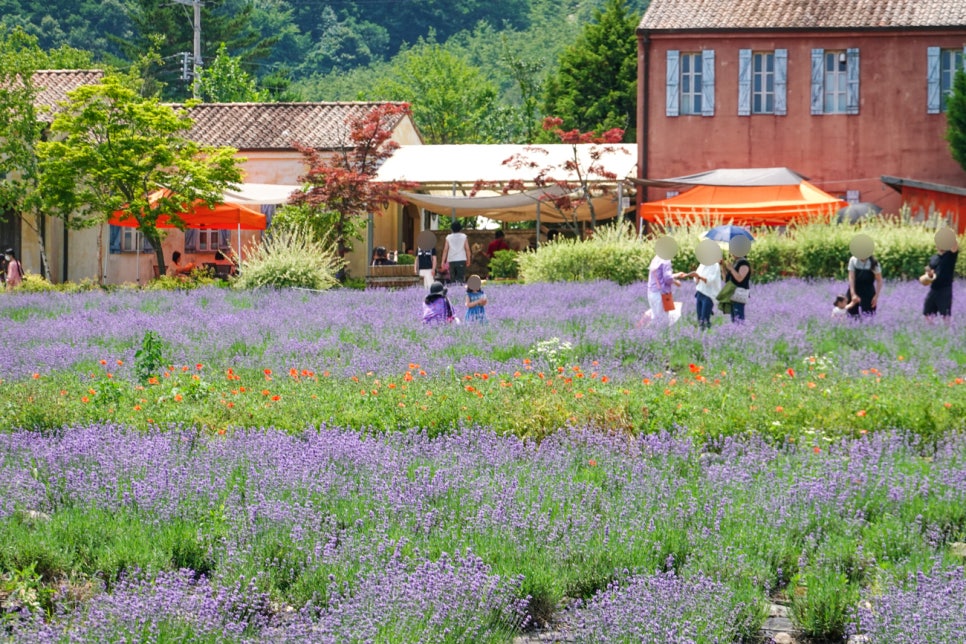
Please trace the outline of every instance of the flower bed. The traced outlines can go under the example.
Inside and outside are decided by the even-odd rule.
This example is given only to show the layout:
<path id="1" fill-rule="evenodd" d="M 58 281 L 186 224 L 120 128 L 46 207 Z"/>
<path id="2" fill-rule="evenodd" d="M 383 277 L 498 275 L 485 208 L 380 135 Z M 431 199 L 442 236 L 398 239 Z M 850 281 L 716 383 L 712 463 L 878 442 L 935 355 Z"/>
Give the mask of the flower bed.
<path id="1" fill-rule="evenodd" d="M 0 411 L 0 601 L 4 637 L 22 641 L 176 638 L 209 641 L 508 641 L 523 628 L 551 622 L 583 641 L 696 641 L 754 641 L 768 600 L 787 602 L 799 628 L 820 638 L 867 632 L 886 642 L 958 631 L 956 604 L 935 612 L 928 632 L 921 624 L 923 590 L 938 584 L 956 596 L 963 577 L 958 543 L 966 541 L 966 466 L 963 322 L 924 324 L 917 309 L 924 290 L 916 283 L 889 283 L 876 319 L 844 324 L 826 317 L 838 283 L 789 281 L 755 287 L 747 325 L 721 323 L 702 334 L 686 320 L 668 331 L 635 326 L 646 303 L 639 285 L 512 285 L 489 288 L 488 326 L 422 327 L 416 317 L 423 290 L 331 293 L 223 291 L 18 295 L 0 298 L 6 333 L 0 340 Z"/>

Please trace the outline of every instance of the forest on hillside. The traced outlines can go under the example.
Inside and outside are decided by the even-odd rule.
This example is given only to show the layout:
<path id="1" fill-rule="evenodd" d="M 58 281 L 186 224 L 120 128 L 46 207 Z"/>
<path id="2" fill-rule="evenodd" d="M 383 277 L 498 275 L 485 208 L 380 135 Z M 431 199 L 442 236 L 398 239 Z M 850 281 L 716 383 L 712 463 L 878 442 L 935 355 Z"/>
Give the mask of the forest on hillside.
<path id="1" fill-rule="evenodd" d="M 630 128 L 633 114 L 623 105 L 580 105 L 599 98 L 587 82 L 602 84 L 600 96 L 616 95 L 608 80 L 622 85 L 615 92 L 625 99 L 634 75 L 634 31 L 648 0 L 205 0 L 202 7 L 201 51 L 205 72 L 235 86 L 232 91 L 205 90 L 202 100 L 282 100 L 286 101 L 409 100 L 429 142 L 473 142 L 519 141 L 536 137 L 540 117 L 550 113 L 563 116 L 567 125 L 583 129 Z M 193 49 L 193 0 L 0 0 L 0 28 L 26 30 L 46 51 L 65 46 L 89 52 L 96 66 L 126 70 L 135 65 L 166 100 L 181 100 L 192 95 L 190 80 L 185 77 L 185 54 Z M 426 122 L 430 112 L 443 121 L 457 116 L 472 123 L 470 127 Z M 587 42 L 587 31 L 598 30 Z"/>

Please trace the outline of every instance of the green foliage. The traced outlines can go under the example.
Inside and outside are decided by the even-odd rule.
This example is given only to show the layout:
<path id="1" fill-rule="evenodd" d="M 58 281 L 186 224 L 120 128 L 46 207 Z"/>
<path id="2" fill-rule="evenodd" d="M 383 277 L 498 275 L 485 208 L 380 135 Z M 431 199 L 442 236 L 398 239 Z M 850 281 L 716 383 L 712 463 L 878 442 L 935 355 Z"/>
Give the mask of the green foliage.
<path id="1" fill-rule="evenodd" d="M 322 207 L 316 207 L 306 203 L 299 204 L 285 204 L 277 210 L 272 220 L 273 229 L 283 231 L 305 231 L 314 240 L 323 244 L 337 227 L 341 227 L 344 239 L 342 243 L 346 250 L 352 250 L 354 241 L 360 240 L 364 229 L 365 220 L 357 217 L 345 217 L 338 211 Z"/>
<path id="2" fill-rule="evenodd" d="M 608 0 L 606 8 L 595 13 L 593 21 L 585 26 L 579 37 L 561 54 L 557 71 L 546 80 L 544 113 L 563 118 L 565 129 L 602 132 L 615 128 L 624 129 L 625 141 L 633 141 L 635 136 L 637 48 L 635 30 L 641 16 L 631 12 L 626 0 Z"/>
<path id="3" fill-rule="evenodd" d="M 267 92 L 258 89 L 254 78 L 243 70 L 240 57 L 229 56 L 225 43 L 220 43 L 215 59 L 205 67 L 197 81 L 200 97 L 204 102 L 220 103 L 243 102 L 260 102 L 266 100 Z"/>
<path id="4" fill-rule="evenodd" d="M 15 292 L 22 293 L 50 292 L 73 293 L 101 289 L 97 282 L 91 279 L 85 279 L 79 282 L 67 282 L 55 284 L 34 273 L 26 273 L 23 281 Z"/>
<path id="5" fill-rule="evenodd" d="M 370 98 L 406 101 L 411 101 L 413 117 L 428 143 L 439 144 L 493 142 L 488 132 L 493 129 L 486 127 L 497 107 L 497 88 L 480 69 L 471 65 L 465 58 L 432 40 L 421 40 L 416 45 L 402 53 L 395 60 L 387 76 L 370 91 Z"/>
<path id="6" fill-rule="evenodd" d="M 233 286 L 242 289 L 268 287 L 280 288 L 295 287 L 322 290 L 331 288 L 337 284 L 336 273 L 346 265 L 332 244 L 316 239 L 304 229 L 292 229 L 276 231 L 246 250 L 240 269 L 240 274 Z"/>
<path id="7" fill-rule="evenodd" d="M 332 73 L 339 74 L 356 67 L 363 67 L 378 61 L 387 53 L 390 36 L 387 30 L 382 26 L 350 16 L 339 17 L 331 6 L 324 6 L 311 28 L 321 36 L 310 44 L 298 68 L 303 75 L 324 74 Z"/>
<path id="8" fill-rule="evenodd" d="M 498 250 L 493 255 L 488 266 L 489 274 L 491 278 L 516 279 L 519 275 L 518 252 L 511 250 Z"/>
<path id="9" fill-rule="evenodd" d="M 859 596 L 858 587 L 850 582 L 846 574 L 835 567 L 826 564 L 815 569 L 810 569 L 796 578 L 792 598 L 792 612 L 796 622 L 806 635 L 832 639 L 842 639 L 851 613 L 858 601 Z"/>
<path id="10" fill-rule="evenodd" d="M 156 0 L 130 0 L 125 8 L 116 10 L 126 19 L 127 32 L 118 42 L 123 55 L 129 61 L 136 61 L 143 52 L 156 47 L 160 62 L 148 71 L 149 80 L 162 91 L 165 100 L 183 100 L 191 96 L 191 80 L 182 77 L 181 53 L 194 51 L 193 19 L 190 12 L 178 4 Z M 201 58 L 206 63 L 213 59 L 220 45 L 224 42 L 228 53 L 249 64 L 258 63 L 268 58 L 283 36 L 291 36 L 291 28 L 284 24 L 288 19 L 269 8 L 256 8 L 255 4 L 246 0 L 223 0 L 216 3 L 202 3 L 201 27 Z M 155 46 L 158 35 L 163 37 L 160 44 Z M 275 24 L 265 25 L 273 19 Z"/>
<path id="11" fill-rule="evenodd" d="M 173 276 L 171 275 L 162 275 L 153 279 L 145 286 L 145 290 L 157 290 L 180 291 L 209 286 L 219 286 L 223 283 L 214 277 L 212 271 L 204 267 L 193 269 L 190 274 Z"/>
<path id="12" fill-rule="evenodd" d="M 940 221 L 912 222 L 904 213 L 897 218 L 871 220 L 855 225 L 841 225 L 822 223 L 808 223 L 790 226 L 785 232 L 772 228 L 754 229 L 755 240 L 748 255 L 753 271 L 753 282 L 768 282 L 790 276 L 843 279 L 847 278 L 847 266 L 851 253 L 849 246 L 855 235 L 861 233 L 869 235 L 875 242 L 874 256 L 881 263 L 883 276 L 887 279 L 910 279 L 921 275 L 928 259 L 935 252 L 934 235 Z M 693 250 L 708 228 L 721 222 L 695 222 L 677 227 L 668 233 L 678 242 L 679 250 L 673 261 L 674 270 L 690 271 L 698 264 Z M 957 263 L 956 271 L 958 276 L 966 276 L 966 267 Z M 644 240 L 645 247 L 650 248 L 651 240 Z"/>
<path id="13" fill-rule="evenodd" d="M 146 331 L 143 337 L 141 346 L 135 353 L 134 370 L 138 382 L 143 385 L 147 383 L 150 378 L 158 375 L 165 363 L 164 352 L 165 345 L 158 333 L 153 331 Z"/>
<path id="14" fill-rule="evenodd" d="M 520 275 L 526 282 L 541 281 L 589 281 L 607 279 L 623 285 L 646 279 L 649 262 L 654 253 L 648 254 L 646 246 L 636 238 L 630 229 L 621 225 L 600 227 L 590 240 L 560 239 L 541 245 L 537 251 L 518 254 Z"/>
<path id="15" fill-rule="evenodd" d="M 38 70 L 73 66 L 89 62 L 89 57 L 81 52 L 65 47 L 49 52 L 42 51 L 36 37 L 29 35 L 19 28 L 8 30 L 0 21 L 0 221 L 4 221 L 9 213 L 15 218 L 15 226 L 25 225 L 33 230 L 40 240 L 42 267 L 47 272 L 47 264 L 43 228 L 36 225 L 36 217 L 42 210 L 42 195 L 38 187 L 40 176 L 37 148 L 43 138 L 45 126 L 35 102 L 39 91 L 34 82 L 34 73 Z"/>
<path id="16" fill-rule="evenodd" d="M 52 138 L 36 145 L 40 164 L 40 188 L 44 195 L 46 212 L 63 219 L 68 226 L 78 228 L 100 225 L 116 211 L 124 210 L 154 247 L 160 273 L 166 272 L 158 222 L 163 215 L 178 225 L 185 225 L 180 216 L 185 204 L 200 200 L 210 205 L 219 202 L 226 187 L 241 182 L 240 162 L 233 148 L 213 148 L 199 145 L 186 137 L 192 123 L 185 112 L 160 103 L 157 99 L 143 99 L 134 88 L 135 78 L 108 75 L 101 84 L 84 86 L 70 92 L 67 108 L 58 113 L 51 125 Z"/>
<path id="17" fill-rule="evenodd" d="M 416 257 L 413 255 L 402 253 L 397 256 L 397 264 L 402 265 L 414 265 L 416 261 Z"/>
<path id="18" fill-rule="evenodd" d="M 946 110 L 947 130 L 946 137 L 952 156 L 962 168 L 966 169 L 966 73 L 961 67 L 955 75 L 951 94 L 947 98 Z"/>

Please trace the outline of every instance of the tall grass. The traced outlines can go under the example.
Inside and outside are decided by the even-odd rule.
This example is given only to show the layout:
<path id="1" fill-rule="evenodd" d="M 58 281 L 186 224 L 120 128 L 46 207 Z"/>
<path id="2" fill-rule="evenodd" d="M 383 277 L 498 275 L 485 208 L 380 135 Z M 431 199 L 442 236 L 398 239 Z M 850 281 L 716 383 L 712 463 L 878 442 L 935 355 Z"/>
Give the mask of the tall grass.
<path id="1" fill-rule="evenodd" d="M 755 239 L 748 256 L 755 282 L 767 282 L 787 277 L 843 279 L 847 274 L 847 266 L 851 253 L 848 246 L 857 233 L 868 234 L 875 241 L 875 257 L 881 262 L 884 278 L 910 279 L 923 273 L 927 261 L 935 252 L 934 238 L 938 221 L 916 222 L 902 216 L 896 218 L 867 220 L 851 225 L 812 221 L 793 222 L 786 228 L 765 227 L 752 229 Z M 673 261 L 674 270 L 691 271 L 698 264 L 693 250 L 709 228 L 723 222 L 696 217 L 677 226 L 657 230 L 654 235 L 639 238 L 628 225 L 619 224 L 600 227 L 593 238 L 585 240 L 565 239 L 543 244 L 538 250 L 520 254 L 521 277 L 527 282 L 582 281 L 605 279 L 624 284 L 646 279 L 648 263 L 653 256 L 655 239 L 666 234 L 678 241 L 679 250 Z M 957 274 L 966 278 L 966 262 L 957 264 Z"/>

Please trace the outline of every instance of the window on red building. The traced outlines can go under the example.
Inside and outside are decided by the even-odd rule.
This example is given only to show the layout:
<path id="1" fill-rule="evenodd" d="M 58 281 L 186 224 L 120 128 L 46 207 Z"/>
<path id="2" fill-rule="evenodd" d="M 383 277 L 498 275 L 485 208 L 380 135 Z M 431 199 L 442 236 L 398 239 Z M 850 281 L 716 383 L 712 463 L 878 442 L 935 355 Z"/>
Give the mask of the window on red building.
<path id="1" fill-rule="evenodd" d="M 835 50 L 813 49 L 811 69 L 811 111 L 812 115 L 831 114 L 859 114 L 859 51 L 856 47 L 845 50 Z"/>

